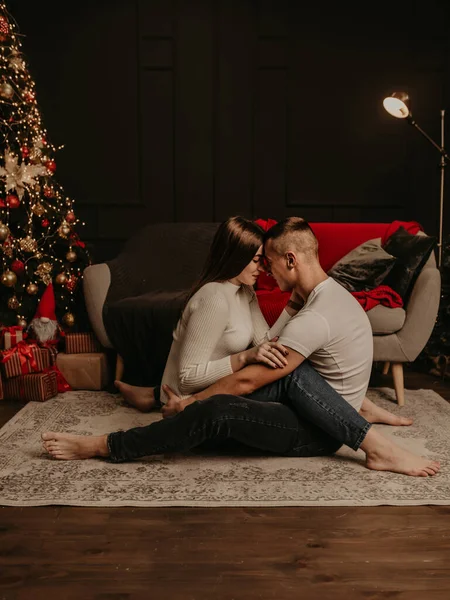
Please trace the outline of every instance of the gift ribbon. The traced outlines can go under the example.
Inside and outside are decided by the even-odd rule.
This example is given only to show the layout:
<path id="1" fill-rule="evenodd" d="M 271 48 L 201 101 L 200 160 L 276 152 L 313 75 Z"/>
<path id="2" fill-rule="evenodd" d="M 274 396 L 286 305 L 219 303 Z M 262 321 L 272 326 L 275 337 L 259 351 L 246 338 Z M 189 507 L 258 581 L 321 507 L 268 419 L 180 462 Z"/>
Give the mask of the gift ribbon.
<path id="1" fill-rule="evenodd" d="M 56 365 L 52 365 L 44 370 L 43 373 L 55 372 L 57 377 L 57 387 L 58 393 L 64 393 L 73 389 L 71 387 L 64 377 L 62 373 Z"/>
<path id="2" fill-rule="evenodd" d="M 17 345 L 7 350 L 2 352 L 2 363 L 6 363 L 17 353 L 20 363 L 22 374 L 26 374 L 32 371 L 38 371 L 38 366 L 33 353 L 33 350 L 38 348 L 36 344 L 29 344 L 24 341 L 20 341 Z"/>
<path id="3" fill-rule="evenodd" d="M 14 343 L 17 337 L 17 333 L 20 332 L 22 333 L 22 339 L 24 340 L 26 339 L 28 334 L 27 333 L 23 331 L 22 327 L 18 326 L 10 326 L 6 327 L 3 327 L 1 331 L 3 338 L 5 333 L 9 333 L 10 334 L 12 339 L 10 343 Z"/>

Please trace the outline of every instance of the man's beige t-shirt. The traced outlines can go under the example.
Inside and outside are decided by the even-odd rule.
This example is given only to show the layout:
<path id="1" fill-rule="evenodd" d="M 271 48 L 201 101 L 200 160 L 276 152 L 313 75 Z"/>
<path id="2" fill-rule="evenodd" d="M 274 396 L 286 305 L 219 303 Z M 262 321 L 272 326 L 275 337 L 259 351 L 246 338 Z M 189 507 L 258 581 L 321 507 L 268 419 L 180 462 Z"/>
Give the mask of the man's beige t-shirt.
<path id="1" fill-rule="evenodd" d="M 351 294 L 332 278 L 328 278 L 313 289 L 304 306 L 285 326 L 280 335 L 280 343 L 301 353 L 334 389 L 359 412 L 368 387 L 373 357 L 373 338 L 371 326 L 366 313 L 359 303 Z"/>

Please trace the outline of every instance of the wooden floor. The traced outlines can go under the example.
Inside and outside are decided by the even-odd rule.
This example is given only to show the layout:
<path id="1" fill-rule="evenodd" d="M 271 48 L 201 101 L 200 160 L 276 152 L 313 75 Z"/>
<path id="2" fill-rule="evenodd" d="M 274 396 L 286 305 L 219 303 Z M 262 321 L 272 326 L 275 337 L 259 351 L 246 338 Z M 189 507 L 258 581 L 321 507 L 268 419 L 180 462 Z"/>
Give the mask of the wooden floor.
<path id="1" fill-rule="evenodd" d="M 409 600 L 450 599 L 450 507 L 428 506 L 417 507 L 257 508 L 212 509 L 180 508 L 147 509 L 143 508 L 76 508 L 55 506 L 31 508 L 0 507 L 0 600 L 83 599 L 228 600 L 286 599 L 307 600 L 335 600 L 391 598 Z M 450 384 L 429 376 L 408 372 L 405 377 L 407 388 L 431 388 L 450 401 Z M 0 426 L 21 408 L 20 403 L 0 402 Z M 382 377 L 375 384 L 390 385 L 390 377 Z"/>

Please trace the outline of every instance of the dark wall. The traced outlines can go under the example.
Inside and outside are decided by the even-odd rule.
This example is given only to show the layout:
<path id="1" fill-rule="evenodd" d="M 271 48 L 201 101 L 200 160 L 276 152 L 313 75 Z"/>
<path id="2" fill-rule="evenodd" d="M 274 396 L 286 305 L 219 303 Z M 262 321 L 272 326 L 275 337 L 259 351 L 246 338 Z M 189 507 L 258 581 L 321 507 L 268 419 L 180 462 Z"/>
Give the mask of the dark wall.
<path id="1" fill-rule="evenodd" d="M 439 141 L 441 108 L 446 108 L 449 97 L 449 12 L 443 0 L 404 0 L 400 8 L 385 0 L 374 3 L 322 1 L 318 3 L 283 0 L 80 0 L 76 2 L 16 0 L 9 3 L 24 36 L 23 46 L 36 81 L 39 101 L 51 140 L 66 145 L 59 155 L 57 178 L 77 201 L 78 213 L 87 223 L 82 236 L 93 244 L 95 261 L 113 257 L 134 231 L 150 221 L 220 221 L 233 214 L 277 219 L 296 214 L 313 221 L 364 221 L 419 220 L 430 234 L 438 231 L 439 153 L 409 125 L 388 115 L 381 106 L 383 97 L 396 89 L 405 89 L 413 97 L 413 113 L 422 128 Z"/>

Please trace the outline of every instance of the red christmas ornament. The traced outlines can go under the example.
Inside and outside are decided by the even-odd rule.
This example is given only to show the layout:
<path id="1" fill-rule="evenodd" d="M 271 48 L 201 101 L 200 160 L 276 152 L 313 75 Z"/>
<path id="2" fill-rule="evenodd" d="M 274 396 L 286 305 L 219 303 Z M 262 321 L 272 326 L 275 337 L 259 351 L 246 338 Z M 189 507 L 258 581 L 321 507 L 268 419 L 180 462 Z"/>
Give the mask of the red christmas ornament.
<path id="1" fill-rule="evenodd" d="M 28 147 L 26 146 L 22 146 L 21 149 L 21 154 L 24 159 L 29 157 L 30 153 L 30 151 Z"/>
<path id="2" fill-rule="evenodd" d="M 15 194 L 8 194 L 6 197 L 6 204 L 9 208 L 13 209 L 18 208 L 20 204 L 20 200 L 19 199 Z"/>
<path id="3" fill-rule="evenodd" d="M 48 186 L 44 186 L 43 191 L 45 197 L 50 198 L 53 196 L 53 190 Z"/>
<path id="4" fill-rule="evenodd" d="M 46 146 L 47 145 L 47 141 L 45 137 L 46 136 L 42 136 L 41 138 L 41 142 L 43 146 Z"/>
<path id="5" fill-rule="evenodd" d="M 31 104 L 32 103 L 35 101 L 35 94 L 34 92 L 30 90 L 26 90 L 23 95 L 24 100 L 29 103 Z"/>
<path id="6" fill-rule="evenodd" d="M 68 223 L 73 223 L 76 221 L 76 217 L 73 211 L 68 211 L 65 218 Z"/>
<path id="7" fill-rule="evenodd" d="M 77 284 L 78 280 L 78 279 L 75 275 L 71 275 L 67 280 L 65 286 L 68 290 L 73 292 Z"/>
<path id="8" fill-rule="evenodd" d="M 56 170 L 56 163 L 54 160 L 50 159 L 45 164 L 46 168 L 53 174 Z"/>
<path id="9" fill-rule="evenodd" d="M 42 227 L 46 228 L 48 227 L 50 223 L 48 219 L 47 218 L 43 218 L 45 219 L 42 219 L 41 223 Z"/>
<path id="10" fill-rule="evenodd" d="M 25 272 L 25 267 L 24 263 L 20 260 L 17 259 L 12 262 L 11 266 L 11 270 L 17 275 L 21 275 Z"/>
<path id="11" fill-rule="evenodd" d="M 10 26 L 7 20 L 4 16 L 0 16 L 0 42 L 6 42 L 10 34 Z"/>

